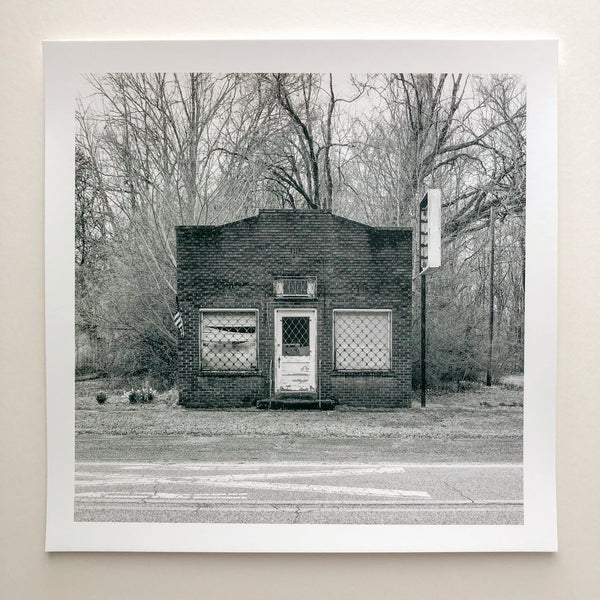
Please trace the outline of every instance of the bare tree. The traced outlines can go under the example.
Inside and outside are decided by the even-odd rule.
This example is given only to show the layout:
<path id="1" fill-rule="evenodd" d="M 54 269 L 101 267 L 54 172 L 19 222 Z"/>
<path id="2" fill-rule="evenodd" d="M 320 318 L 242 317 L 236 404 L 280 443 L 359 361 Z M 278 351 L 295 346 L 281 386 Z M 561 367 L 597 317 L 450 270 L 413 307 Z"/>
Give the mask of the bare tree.
<path id="1" fill-rule="evenodd" d="M 206 74 L 114 74 L 89 76 L 89 93 L 78 105 L 76 215 L 78 308 L 79 322 L 91 324 L 111 340 L 114 364 L 157 365 L 156 369 L 172 370 L 177 333 L 170 319 L 175 307 L 176 264 L 174 230 L 175 225 L 217 224 L 252 215 L 261 207 L 325 209 L 375 225 L 415 225 L 418 201 L 427 187 L 442 187 L 444 200 L 444 267 L 432 282 L 432 291 L 445 310 L 432 309 L 433 341 L 449 360 L 436 376 L 459 380 L 475 373 L 481 362 L 489 269 L 487 237 L 491 204 L 496 207 L 496 323 L 499 361 L 520 355 L 524 304 L 525 100 L 523 84 L 517 76 L 497 75 L 484 77 L 444 74 L 404 74 L 356 75 L 336 80 L 332 74 Z"/>
<path id="2" fill-rule="evenodd" d="M 232 199 L 244 203 L 244 194 L 236 191 L 231 171 L 237 171 L 239 161 L 230 155 L 225 157 L 217 150 L 229 134 L 228 125 L 240 93 L 240 78 L 234 74 L 217 77 L 207 74 L 172 75 L 158 74 L 110 74 L 88 78 L 93 92 L 87 107 L 81 103 L 78 112 L 77 149 L 86 159 L 87 170 L 110 219 L 110 235 L 105 241 L 108 260 L 103 271 L 110 273 L 110 283 L 102 287 L 95 299 L 101 311 L 96 317 L 106 331 L 121 332 L 133 340 L 128 346 L 150 346 L 160 353 L 172 355 L 176 333 L 170 318 L 175 309 L 175 283 L 176 265 L 174 227 L 181 224 L 199 224 L 229 219 L 237 211 Z M 86 242 L 85 233 L 91 222 L 82 198 L 78 204 L 82 218 L 79 237 L 81 248 Z"/>

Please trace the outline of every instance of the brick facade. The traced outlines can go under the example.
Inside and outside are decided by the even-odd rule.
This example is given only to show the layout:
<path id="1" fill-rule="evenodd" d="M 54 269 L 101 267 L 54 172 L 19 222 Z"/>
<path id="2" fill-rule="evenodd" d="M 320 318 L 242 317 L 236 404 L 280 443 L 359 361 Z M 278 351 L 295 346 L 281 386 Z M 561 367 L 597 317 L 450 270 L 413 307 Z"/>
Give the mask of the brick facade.
<path id="1" fill-rule="evenodd" d="M 397 407 L 410 405 L 411 371 L 410 351 L 412 274 L 412 233 L 410 229 L 372 227 L 339 217 L 324 211 L 263 210 L 257 216 L 215 227 L 177 227 L 178 293 L 185 331 L 179 342 L 178 383 L 181 405 L 193 407 L 235 407 L 250 406 L 269 397 L 270 374 L 274 358 L 274 309 L 279 308 L 315 308 L 317 312 L 317 364 L 321 399 L 348 405 L 371 407 Z M 258 358 L 256 371 L 240 373 L 201 372 L 200 367 L 199 317 L 201 309 L 258 309 Z M 392 313 L 391 371 L 341 373 L 334 370 L 332 327 L 334 309 L 390 309 Z M 317 276 L 317 297 L 313 299 L 283 299 L 274 297 L 273 280 L 282 276 Z"/>

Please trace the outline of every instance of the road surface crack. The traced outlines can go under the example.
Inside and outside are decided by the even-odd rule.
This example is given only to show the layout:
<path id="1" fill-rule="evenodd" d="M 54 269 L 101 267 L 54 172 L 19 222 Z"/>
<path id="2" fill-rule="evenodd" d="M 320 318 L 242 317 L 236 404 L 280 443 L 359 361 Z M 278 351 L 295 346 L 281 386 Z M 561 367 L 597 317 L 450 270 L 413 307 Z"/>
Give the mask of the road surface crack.
<path id="1" fill-rule="evenodd" d="M 446 481 L 442 480 L 442 484 L 443 483 L 451 489 L 458 493 L 461 496 L 465 499 L 474 504 L 476 503 L 474 499 L 470 497 L 465 494 L 459 489 Z"/>

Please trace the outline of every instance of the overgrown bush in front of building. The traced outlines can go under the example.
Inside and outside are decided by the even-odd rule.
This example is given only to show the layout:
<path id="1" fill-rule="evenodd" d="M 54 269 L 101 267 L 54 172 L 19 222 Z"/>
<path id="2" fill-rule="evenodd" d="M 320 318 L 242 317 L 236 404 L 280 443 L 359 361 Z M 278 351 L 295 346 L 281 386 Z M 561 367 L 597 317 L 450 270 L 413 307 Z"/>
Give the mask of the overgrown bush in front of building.
<path id="1" fill-rule="evenodd" d="M 128 396 L 130 404 L 142 404 L 151 403 L 157 395 L 157 392 L 153 389 L 149 387 L 144 387 L 137 389 L 133 389 L 128 392 Z"/>

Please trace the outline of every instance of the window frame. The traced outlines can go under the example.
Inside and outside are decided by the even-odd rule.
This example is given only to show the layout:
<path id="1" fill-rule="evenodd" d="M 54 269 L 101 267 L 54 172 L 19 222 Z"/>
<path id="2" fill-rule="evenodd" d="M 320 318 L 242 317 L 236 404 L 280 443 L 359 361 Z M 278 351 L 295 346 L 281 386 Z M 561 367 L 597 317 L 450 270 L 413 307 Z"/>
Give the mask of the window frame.
<path id="1" fill-rule="evenodd" d="M 207 375 L 234 375 L 255 374 L 259 373 L 259 350 L 260 346 L 259 341 L 259 309 L 255 308 L 200 308 L 198 311 L 199 316 L 198 325 L 198 346 L 199 356 L 198 367 L 200 374 Z M 203 313 L 254 313 L 256 322 L 255 336 L 256 352 L 256 364 L 255 368 L 234 370 L 216 369 L 203 369 L 202 362 L 203 351 L 202 348 Z"/>
<path id="2" fill-rule="evenodd" d="M 332 349 L 333 371 L 340 374 L 372 373 L 383 374 L 393 372 L 393 348 L 392 344 L 393 310 L 388 308 L 365 309 L 361 308 L 344 308 L 342 309 L 333 309 L 332 320 Z M 337 365 L 336 323 L 336 313 L 379 313 L 387 315 L 388 329 L 389 368 L 381 369 L 368 368 L 358 369 L 340 369 Z"/>

